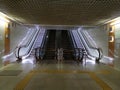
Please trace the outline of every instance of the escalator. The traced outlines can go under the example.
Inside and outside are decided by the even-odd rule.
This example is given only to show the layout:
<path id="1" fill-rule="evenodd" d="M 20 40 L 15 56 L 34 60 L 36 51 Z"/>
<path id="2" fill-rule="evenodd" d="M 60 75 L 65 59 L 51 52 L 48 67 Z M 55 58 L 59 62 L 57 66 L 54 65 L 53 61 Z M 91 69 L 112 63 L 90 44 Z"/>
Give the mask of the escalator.
<path id="1" fill-rule="evenodd" d="M 48 33 L 48 40 L 47 40 L 45 54 L 44 59 L 47 60 L 51 60 L 55 59 L 55 40 L 56 30 L 49 30 L 47 31 Z"/>
<path id="2" fill-rule="evenodd" d="M 44 60 L 50 60 L 57 59 L 57 52 L 56 52 L 58 48 L 63 48 L 63 56 L 64 60 L 73 60 L 74 59 L 73 52 L 73 48 L 70 41 L 70 37 L 68 35 L 68 31 L 66 30 L 58 30 L 60 31 L 54 30 L 48 30 L 48 34 L 49 32 L 48 36 L 48 40 L 47 40 L 45 53 Z"/>
<path id="3" fill-rule="evenodd" d="M 98 47 L 97 46 L 94 42 L 93 44 L 93 40 L 88 33 L 84 30 L 79 29 L 78 32 L 79 35 L 81 40 L 84 45 L 86 50 L 86 54 L 89 59 L 94 60 L 97 62 L 99 62 L 99 61 L 102 57 L 103 56 L 102 49 Z"/>
<path id="4" fill-rule="evenodd" d="M 66 30 L 62 30 L 62 36 L 61 34 L 62 38 L 62 42 L 60 43 L 62 43 L 62 47 L 64 51 L 63 58 L 64 56 L 64 60 L 73 60 L 74 59 L 73 52 L 73 48 L 71 43 L 70 38 L 68 34 L 68 31 Z"/>

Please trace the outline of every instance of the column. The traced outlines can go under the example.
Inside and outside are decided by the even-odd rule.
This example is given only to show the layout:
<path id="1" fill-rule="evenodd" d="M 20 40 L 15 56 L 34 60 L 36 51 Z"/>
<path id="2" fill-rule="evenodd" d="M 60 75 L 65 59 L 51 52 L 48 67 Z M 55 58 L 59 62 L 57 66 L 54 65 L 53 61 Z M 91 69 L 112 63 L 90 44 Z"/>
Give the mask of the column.
<path id="1" fill-rule="evenodd" d="M 108 33 L 109 37 L 108 48 L 108 56 L 113 57 L 114 59 L 114 54 L 115 44 L 114 46 L 115 42 L 115 33 L 114 29 L 115 31 L 115 26 L 113 25 L 111 26 L 109 26 L 109 35 Z"/>
<path id="2" fill-rule="evenodd" d="M 5 40 L 5 47 L 4 45 L 5 49 L 5 54 L 11 53 L 10 52 L 10 28 L 8 23 L 6 23 L 5 28 L 5 38 L 4 36 Z"/>

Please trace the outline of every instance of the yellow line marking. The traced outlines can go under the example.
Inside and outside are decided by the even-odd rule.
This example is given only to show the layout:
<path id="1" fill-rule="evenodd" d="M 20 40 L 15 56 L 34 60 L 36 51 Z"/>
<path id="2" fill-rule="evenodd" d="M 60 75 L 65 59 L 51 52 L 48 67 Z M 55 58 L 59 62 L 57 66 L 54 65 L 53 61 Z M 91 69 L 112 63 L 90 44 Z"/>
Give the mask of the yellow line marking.
<path id="1" fill-rule="evenodd" d="M 24 80 L 22 80 L 18 83 L 14 89 L 15 90 L 24 90 L 24 89 L 27 85 L 33 76 L 38 73 L 46 73 L 53 74 L 51 73 L 56 74 L 82 74 L 80 73 L 85 74 L 91 75 L 90 76 L 98 85 L 101 85 L 99 86 L 103 88 L 103 90 L 112 90 L 112 88 L 110 87 L 103 81 L 98 77 L 96 75 L 94 72 L 87 71 L 73 70 L 75 71 L 65 70 L 35 70 L 30 72 L 22 79 Z M 106 72 L 108 73 L 110 71 L 104 71 L 100 71 L 100 73 L 106 74 Z"/>
<path id="2" fill-rule="evenodd" d="M 90 73 L 87 71 L 76 71 L 64 70 L 34 70 L 35 73 L 50 73 L 59 74 L 57 73 L 62 74 L 71 74 L 69 73 L 73 74 L 76 73 L 74 74 L 79 73 Z"/>
<path id="3" fill-rule="evenodd" d="M 96 81 L 103 89 L 104 90 L 111 90 L 113 89 L 109 86 L 103 81 L 98 77 L 97 77 L 95 73 L 89 72 L 88 74 L 90 75 L 92 79 Z"/>
<path id="4" fill-rule="evenodd" d="M 33 76 L 34 74 L 35 76 L 35 72 L 32 71 L 30 72 L 18 83 L 14 89 L 15 90 L 24 90 L 24 89 L 29 82 Z"/>
<path id="5" fill-rule="evenodd" d="M 9 66 L 13 66 L 13 64 L 10 64 L 6 66 L 2 66 L 0 69 L 0 71 L 5 69 L 6 68 L 11 67 Z"/>
<path id="6" fill-rule="evenodd" d="M 100 74 L 110 74 L 111 72 L 107 70 L 103 70 L 99 71 L 95 72 L 95 73 Z"/>
<path id="7" fill-rule="evenodd" d="M 88 73 L 93 71 L 88 71 L 76 70 L 70 71 L 72 70 L 34 70 L 35 73 L 64 73 L 62 74 L 71 73 Z M 111 72 L 106 70 L 103 70 L 94 72 L 92 73 L 101 74 L 110 74 Z"/>

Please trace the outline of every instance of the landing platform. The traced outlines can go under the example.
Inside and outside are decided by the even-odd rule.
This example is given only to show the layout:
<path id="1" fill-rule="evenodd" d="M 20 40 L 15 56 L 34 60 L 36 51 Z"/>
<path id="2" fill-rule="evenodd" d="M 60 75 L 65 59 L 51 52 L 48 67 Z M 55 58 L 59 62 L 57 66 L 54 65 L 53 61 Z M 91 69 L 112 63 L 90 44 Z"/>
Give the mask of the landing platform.
<path id="1" fill-rule="evenodd" d="M 114 67 L 101 63 L 97 64 L 90 61 L 88 61 L 85 63 L 76 63 L 75 61 L 59 62 L 55 62 L 45 61 L 38 64 L 28 63 L 16 63 L 10 64 L 1 68 L 0 71 L 0 90 L 119 90 L 120 86 L 120 71 L 114 69 Z"/>

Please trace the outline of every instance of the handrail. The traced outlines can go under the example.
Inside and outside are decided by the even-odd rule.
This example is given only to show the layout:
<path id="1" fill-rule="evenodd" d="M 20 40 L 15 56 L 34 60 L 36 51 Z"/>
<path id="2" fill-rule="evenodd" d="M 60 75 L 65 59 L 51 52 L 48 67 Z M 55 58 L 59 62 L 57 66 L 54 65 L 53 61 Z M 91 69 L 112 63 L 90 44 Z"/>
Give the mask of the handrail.
<path id="1" fill-rule="evenodd" d="M 44 51 L 45 50 L 40 47 L 36 47 L 38 48 L 35 48 L 35 57 L 37 61 L 40 60 L 41 60 L 40 51 Z M 81 48 L 73 48 L 79 51 L 79 57 L 82 53 L 82 56 L 77 58 L 79 59 L 78 60 L 82 61 L 84 56 L 84 50 Z M 64 53 L 69 52 L 74 52 L 74 50 L 66 49 L 63 50 Z M 46 51 L 51 51 L 54 52 L 52 51 L 56 52 L 56 49 L 50 49 Z M 39 55 L 39 56 L 38 57 L 38 55 Z"/>
<path id="2" fill-rule="evenodd" d="M 34 34 L 37 32 L 34 30 L 33 29 L 34 33 L 30 36 L 29 34 L 30 38 L 29 41 L 25 44 L 27 45 L 23 45 L 27 47 L 30 43 L 32 39 L 33 36 L 34 38 Z M 29 37 L 28 36 L 28 38 L 29 38 Z"/>
<path id="3" fill-rule="evenodd" d="M 30 33 L 30 35 L 29 33 L 28 31 L 26 36 L 28 35 L 29 34 L 29 37 L 27 37 L 25 38 L 29 38 L 30 37 L 30 38 L 27 42 L 26 44 L 17 46 L 15 49 L 15 52 L 14 53 L 16 58 L 18 58 L 18 60 L 22 58 L 19 56 L 20 49 L 23 47 L 27 47 L 30 43 L 33 38 L 33 37 L 36 32 L 35 33 L 35 30 L 33 34 Z M 31 36 L 31 35 L 32 35 L 33 36 Z"/>
<path id="4" fill-rule="evenodd" d="M 22 42 L 20 42 L 20 44 L 18 46 L 26 46 L 27 47 L 33 38 L 33 39 L 34 35 L 36 32 L 35 30 L 29 31 L 27 32 L 27 35 L 25 37 Z M 34 32 L 33 31 L 34 31 Z M 28 40 L 27 40 L 28 39 Z M 26 42 L 27 41 L 27 42 Z"/>
<path id="5" fill-rule="evenodd" d="M 77 52 L 78 52 L 78 60 L 79 58 L 82 62 L 84 56 L 84 52 L 83 54 L 84 49 L 82 48 L 78 48 L 77 44 L 73 36 L 73 33 L 70 31 L 69 31 L 74 44 L 75 44 L 75 46 L 74 51 L 75 51 L 75 55 L 77 55 Z M 79 55 L 82 53 L 82 56 Z M 75 49 L 76 50 L 78 51 L 76 52 Z M 82 52 L 81 53 L 81 51 L 82 51 Z M 76 57 L 77 59 L 77 56 Z"/>
<path id="6" fill-rule="evenodd" d="M 35 57 L 36 57 L 36 59 L 39 59 L 40 60 L 42 56 L 41 56 L 41 53 L 43 55 L 43 54 L 45 50 L 44 49 L 45 47 L 46 40 L 47 38 L 46 38 L 47 32 L 45 31 L 44 37 L 43 38 L 41 45 L 40 47 L 35 48 Z M 37 56 L 37 53 L 39 53 L 38 55 L 40 56 Z M 37 52 L 38 51 L 38 52 Z"/>
<path id="7" fill-rule="evenodd" d="M 84 38 L 84 39 L 87 44 L 87 46 L 91 49 L 97 50 L 98 54 L 98 57 L 96 57 L 92 55 L 91 54 L 88 49 L 87 52 L 88 52 L 90 56 L 94 57 L 96 60 L 97 61 L 99 61 L 102 57 L 103 56 L 102 52 L 100 48 L 92 47 L 91 48 L 86 37 L 83 32 L 79 31 L 78 32 L 80 37 L 81 37 L 80 34 L 81 32 L 81 34 Z M 84 42 L 83 40 L 81 39 L 83 42 Z M 84 44 L 86 43 L 82 43 Z M 79 32 L 80 32 L 80 33 L 79 34 Z M 86 47 L 86 49 L 87 49 L 87 48 Z"/>
<path id="8" fill-rule="evenodd" d="M 45 53 L 46 41 L 47 40 L 46 36 L 48 32 L 45 32 L 45 34 L 43 38 L 41 46 L 39 47 L 39 59 L 44 56 L 44 53 Z M 42 56 L 40 54 L 42 54 Z M 40 52 L 41 51 L 41 53 Z M 41 57 L 40 57 L 41 56 Z"/>
<path id="9" fill-rule="evenodd" d="M 18 62 L 22 60 L 22 57 L 19 56 L 20 49 L 23 47 L 18 47 L 18 51 L 16 56 L 16 52 L 15 50 L 15 55 L 17 59 Z M 17 55 L 18 55 L 18 56 L 17 57 Z"/>
<path id="10" fill-rule="evenodd" d="M 97 47 L 93 47 L 89 42 L 84 32 L 82 30 L 81 32 L 82 34 L 87 43 L 90 48 L 97 49 Z"/>
<path id="11" fill-rule="evenodd" d="M 77 48 L 77 45 L 73 36 L 73 34 L 70 30 L 69 32 L 70 34 L 72 39 L 72 43 L 75 48 Z M 79 55 L 78 54 L 78 59 L 80 57 L 79 54 L 80 56 L 79 51 L 80 50 L 76 51 L 76 49 L 74 49 L 75 55 L 75 59 L 77 59 L 77 51 Z M 75 47 L 74 45 L 75 43 Z"/>
<path id="12" fill-rule="evenodd" d="M 78 34 L 77 36 L 76 34 L 77 38 L 79 38 L 78 41 L 79 39 L 79 43 L 80 41 L 83 48 L 79 47 L 76 47 L 82 49 L 82 53 L 84 51 L 83 55 L 85 52 L 87 54 L 86 48 L 81 41 L 80 37 L 78 36 L 79 34 L 78 33 L 78 32 L 76 33 Z M 83 58 L 83 57 L 82 56 L 82 58 Z"/>
<path id="13" fill-rule="evenodd" d="M 39 32 L 39 29 L 35 34 L 34 36 L 33 34 L 33 37 L 31 41 L 33 40 L 33 42 L 29 42 L 29 45 L 25 45 L 21 46 L 18 47 L 18 57 L 16 58 L 21 59 L 23 56 L 27 55 L 30 51 L 34 43 L 37 36 Z M 32 44 L 26 54 L 25 54 L 21 56 L 20 55 L 20 51 L 23 47 L 24 48 L 28 47 L 31 43 L 32 43 Z"/>
<path id="14" fill-rule="evenodd" d="M 73 33 L 72 35 L 71 31 L 69 31 L 70 34 L 72 39 L 74 42 L 73 46 L 75 43 L 75 47 L 77 47 L 77 45 L 74 38 L 73 37 Z"/>
<path id="15" fill-rule="evenodd" d="M 83 43 L 88 54 L 86 55 L 89 55 L 95 58 L 97 58 L 95 56 L 91 55 L 88 49 L 86 48 L 85 43 Z M 83 36 L 82 34 L 80 35 L 79 31 L 78 33 L 81 38 L 81 36 L 82 35 L 84 38 L 84 41 L 86 39 L 85 36 Z M 82 41 L 83 42 L 84 42 L 83 39 L 81 39 Z M 89 44 L 85 41 L 87 44 L 87 45 Z M 90 48 L 89 45 L 88 47 Z"/>
<path id="16" fill-rule="evenodd" d="M 47 37 L 46 39 L 47 32 L 45 32 L 45 34 L 43 38 L 42 43 L 40 47 L 45 48 L 45 45 L 44 45 L 46 42 Z"/>
<path id="17" fill-rule="evenodd" d="M 39 33 L 39 31 L 38 31 L 33 39 L 32 45 L 31 46 L 27 53 L 24 55 L 23 56 L 27 55 L 30 51 L 32 48 L 34 44 L 35 40 L 37 37 Z M 26 47 L 28 47 L 26 45 L 21 48 Z"/>
<path id="18" fill-rule="evenodd" d="M 101 48 L 97 47 L 93 47 L 89 42 L 84 32 L 82 30 L 82 35 L 84 35 L 84 37 L 87 43 L 90 48 L 95 49 L 98 51 L 99 55 L 97 59 L 98 62 L 102 57 L 103 55 L 103 52 Z"/>

